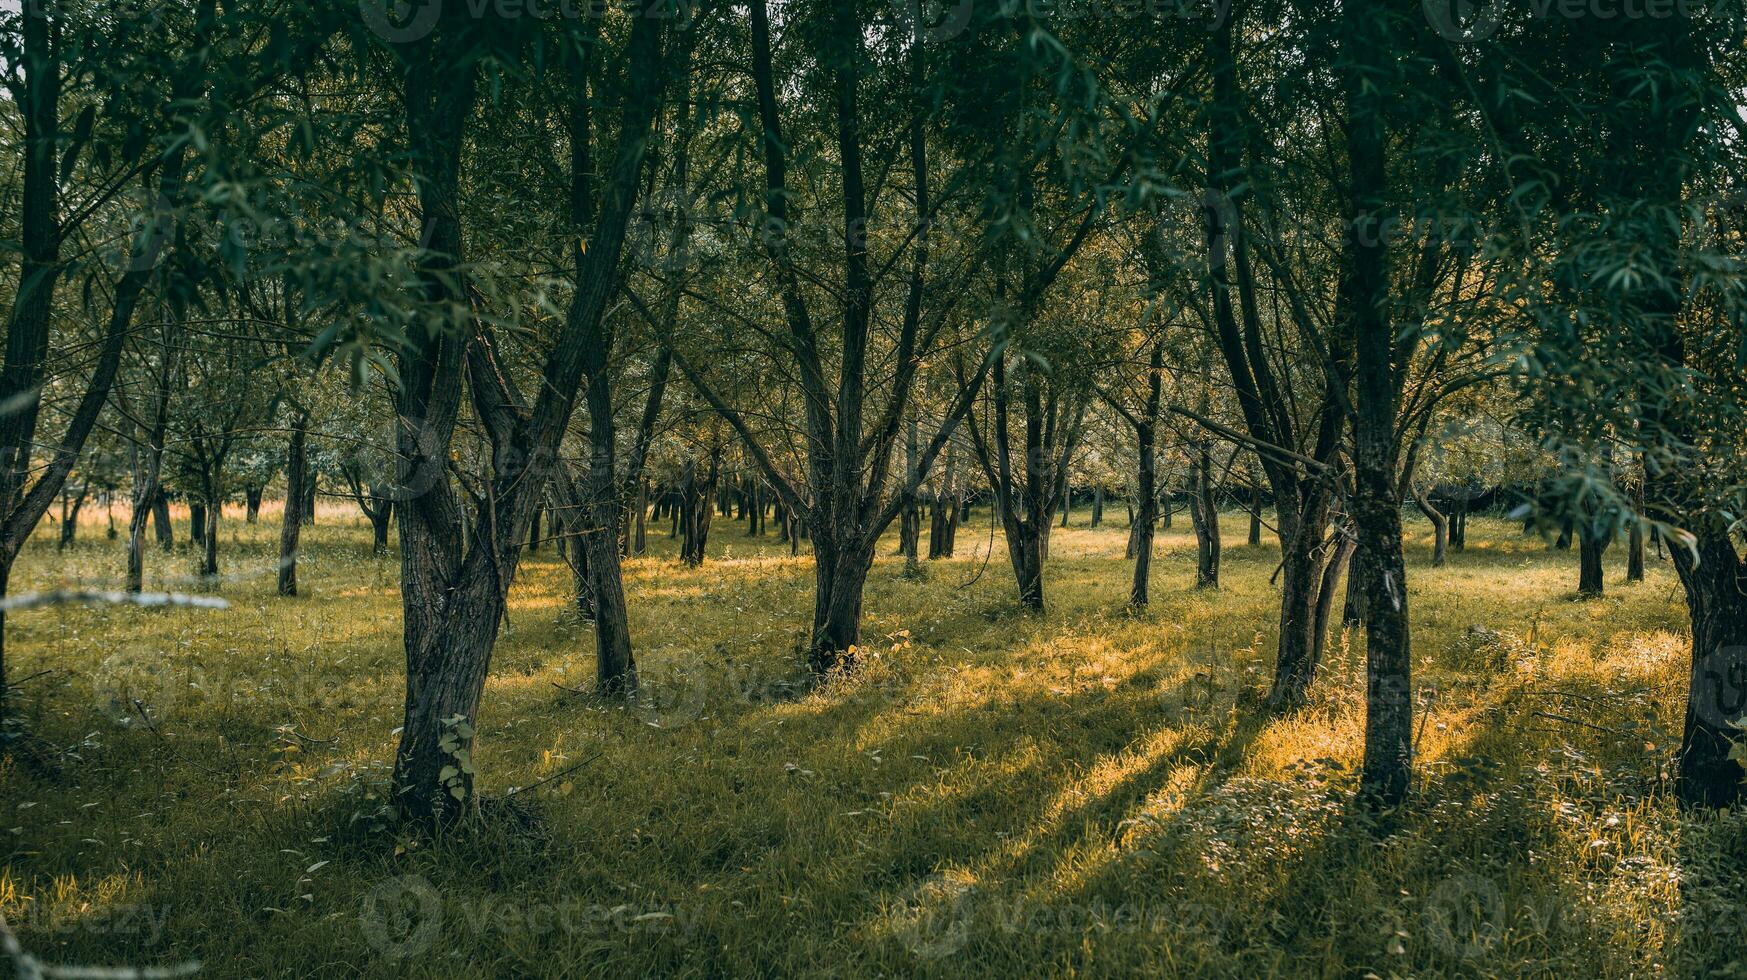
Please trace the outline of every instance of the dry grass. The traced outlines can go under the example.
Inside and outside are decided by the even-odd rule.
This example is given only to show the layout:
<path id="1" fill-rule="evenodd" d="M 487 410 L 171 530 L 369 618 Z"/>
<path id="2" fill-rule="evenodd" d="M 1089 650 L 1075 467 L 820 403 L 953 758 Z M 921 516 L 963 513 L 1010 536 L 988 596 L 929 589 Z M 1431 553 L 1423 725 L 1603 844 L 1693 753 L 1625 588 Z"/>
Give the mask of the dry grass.
<path id="1" fill-rule="evenodd" d="M 334 508 L 308 536 L 302 600 L 273 597 L 274 526 L 225 525 L 226 612 L 48 609 L 14 614 L 7 639 L 16 677 L 54 671 L 25 684 L 31 725 L 66 752 L 60 779 L 0 771 L 0 909 L 49 962 L 161 964 L 200 959 L 210 976 L 783 975 L 1380 975 L 1704 976 L 1742 970 L 1747 936 L 1747 821 L 1683 819 L 1666 795 L 1686 665 L 1679 594 L 1666 564 L 1632 588 L 1611 568 L 1608 599 L 1575 602 L 1576 561 L 1498 521 L 1473 521 L 1471 549 L 1430 570 L 1423 525 L 1411 525 L 1417 680 L 1425 707 L 1416 798 L 1381 839 L 1346 807 L 1362 736 L 1362 642 L 1338 640 L 1311 707 L 1293 718 L 1263 718 L 1254 706 L 1271 668 L 1274 548 L 1228 548 L 1224 591 L 1193 591 L 1193 548 L 1183 528 L 1163 536 L 1152 610 L 1128 614 L 1122 526 L 1057 532 L 1047 618 L 1020 615 L 1000 548 L 985 570 L 986 511 L 962 532 L 960 560 L 932 564 L 920 582 L 883 557 L 866 603 L 870 667 L 854 681 L 811 691 L 797 652 L 810 606 L 809 562 L 720 522 L 704 569 L 680 569 L 659 533 L 656 555 L 628 565 L 631 618 L 651 702 L 629 710 L 566 692 L 592 677 L 591 637 L 566 611 L 567 573 L 548 550 L 524 563 L 482 711 L 477 757 L 487 791 L 499 795 L 592 759 L 584 769 L 538 789 L 532 823 L 505 815 L 450 839 L 419 845 L 371 822 L 400 714 L 397 561 L 370 556 L 365 531 Z M 95 520 L 67 554 L 40 541 L 16 574 L 13 589 L 117 583 L 123 557 Z M 193 590 L 191 554 L 153 555 L 157 584 Z"/>

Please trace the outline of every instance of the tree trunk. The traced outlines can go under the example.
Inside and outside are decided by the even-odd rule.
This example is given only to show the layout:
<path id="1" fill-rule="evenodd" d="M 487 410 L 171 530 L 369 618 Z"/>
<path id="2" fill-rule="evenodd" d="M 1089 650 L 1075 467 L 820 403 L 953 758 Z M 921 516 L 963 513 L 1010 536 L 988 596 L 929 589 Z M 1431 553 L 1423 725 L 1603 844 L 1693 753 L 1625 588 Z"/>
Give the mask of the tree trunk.
<path id="1" fill-rule="evenodd" d="M 158 542 L 163 551 L 167 553 L 174 549 L 174 534 L 167 494 L 160 483 L 151 504 L 151 514 Z"/>
<path id="2" fill-rule="evenodd" d="M 647 479 L 640 478 L 635 482 L 636 490 L 633 508 L 633 517 L 634 527 L 632 537 L 632 555 L 642 557 L 647 552 L 647 529 L 646 520 L 649 507 L 649 485 Z"/>
<path id="3" fill-rule="evenodd" d="M 1094 489 L 1091 523 L 1093 530 L 1101 527 L 1104 518 L 1105 490 L 1101 485 Z"/>
<path id="4" fill-rule="evenodd" d="M 1218 515 L 1212 477 L 1212 451 L 1210 443 L 1203 441 L 1198 448 L 1191 479 L 1191 515 L 1197 541 L 1197 589 L 1218 589 L 1220 583 L 1221 541 Z"/>
<path id="5" fill-rule="evenodd" d="M 1741 560 L 1726 526 L 1715 520 L 1694 530 L 1696 557 L 1684 547 L 1670 549 L 1688 600 L 1693 640 L 1692 664 L 1682 743 L 1678 758 L 1677 796 L 1687 806 L 1713 808 L 1734 806 L 1743 799 L 1743 766 L 1729 756 L 1743 735 L 1734 725 L 1747 715 L 1747 564 Z"/>
<path id="6" fill-rule="evenodd" d="M 1343 7 L 1344 43 L 1351 52 L 1345 74 L 1349 116 L 1350 222 L 1345 248 L 1348 259 L 1339 292 L 1351 319 L 1356 351 L 1353 520 L 1366 561 L 1362 565 L 1367 596 L 1367 715 L 1361 793 L 1377 806 L 1392 807 L 1404 801 L 1411 784 L 1413 745 L 1409 604 L 1402 532 L 1397 425 L 1403 372 L 1397 367 L 1398 333 L 1387 312 L 1390 296 L 1385 208 L 1388 185 L 1383 71 L 1392 60 L 1389 23 L 1382 0 L 1351 0 Z"/>
<path id="7" fill-rule="evenodd" d="M 1319 664 L 1326 649 L 1331 622 L 1332 610 L 1336 595 L 1341 592 L 1342 578 L 1351 568 L 1353 557 L 1357 550 L 1357 538 L 1349 531 L 1343 531 L 1335 547 L 1334 555 L 1326 564 L 1319 589 L 1316 607 L 1313 640 L 1313 659 Z"/>
<path id="8" fill-rule="evenodd" d="M 1163 344 L 1155 345 L 1151 356 L 1146 414 L 1134 420 L 1138 446 L 1137 491 L 1138 510 L 1131 511 L 1131 531 L 1128 544 L 1129 558 L 1135 561 L 1129 605 L 1136 608 L 1143 608 L 1150 603 L 1150 576 L 1153 557 L 1155 528 L 1158 518 L 1158 502 L 1156 466 L 1157 416 L 1162 396 Z"/>
<path id="9" fill-rule="evenodd" d="M 1320 667 L 1314 637 L 1317 604 L 1324 563 L 1320 555 L 1322 530 L 1327 524 L 1326 514 L 1313 511 L 1308 522 L 1283 507 L 1280 517 L 1282 536 L 1282 557 L 1280 629 L 1275 675 L 1268 699 L 1270 710 L 1291 711 L 1306 703 L 1309 689 Z"/>
<path id="10" fill-rule="evenodd" d="M 859 631 L 866 580 L 872 557 L 872 542 L 854 550 L 841 549 L 827 534 L 815 533 L 815 605 L 814 624 L 809 651 L 809 666 L 816 675 L 828 676 L 854 668 L 848 654 L 859 644 Z"/>
<path id="11" fill-rule="evenodd" d="M 278 595 L 285 597 L 298 596 L 298 567 L 300 540 L 304 514 L 297 502 L 302 499 L 304 487 L 308 479 L 307 416 L 300 416 L 294 421 L 288 451 L 286 469 L 286 503 L 283 509 L 278 574 Z"/>
<path id="12" fill-rule="evenodd" d="M 89 492 L 89 484 L 84 484 L 79 489 L 78 493 L 70 497 L 64 485 L 62 489 L 62 517 L 57 546 L 57 550 L 64 550 L 66 546 L 75 542 L 79 517 Z"/>
<path id="13" fill-rule="evenodd" d="M 1251 482 L 1251 488 L 1249 514 L 1248 546 L 1253 548 L 1261 545 L 1262 541 L 1263 523 L 1262 519 L 1263 507 L 1262 487 L 1259 481 Z"/>
<path id="14" fill-rule="evenodd" d="M 1613 541 L 1611 533 L 1599 533 L 1585 520 L 1579 530 L 1580 575 L 1579 594 L 1586 598 L 1601 598 L 1605 591 L 1605 573 L 1603 557 Z"/>
<path id="15" fill-rule="evenodd" d="M 203 540 L 204 548 L 201 575 L 210 579 L 216 579 L 219 573 L 217 553 L 218 545 L 218 532 L 223 503 L 222 493 L 215 491 L 205 513 L 205 530 Z"/>
<path id="16" fill-rule="evenodd" d="M 263 491 L 260 486 L 250 485 L 245 488 L 246 516 L 246 523 L 252 525 L 257 523 L 262 503 Z"/>
<path id="17" fill-rule="evenodd" d="M 395 507 L 392 499 L 380 499 L 375 509 L 367 516 L 372 525 L 373 537 L 373 554 L 380 556 L 389 553 L 389 536 Z"/>
<path id="18" fill-rule="evenodd" d="M 196 547 L 204 547 L 206 536 L 206 505 L 202 502 L 191 500 L 189 502 L 190 537 L 192 544 Z"/>

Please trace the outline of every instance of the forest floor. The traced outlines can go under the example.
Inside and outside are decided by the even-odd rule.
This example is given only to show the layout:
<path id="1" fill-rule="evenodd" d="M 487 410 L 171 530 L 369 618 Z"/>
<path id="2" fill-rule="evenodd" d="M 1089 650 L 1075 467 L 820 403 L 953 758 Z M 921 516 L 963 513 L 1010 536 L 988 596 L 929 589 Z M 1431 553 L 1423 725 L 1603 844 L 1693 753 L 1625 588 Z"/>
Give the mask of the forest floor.
<path id="1" fill-rule="evenodd" d="M 1416 682 L 1423 711 L 1414 799 L 1381 829 L 1349 807 L 1363 732 L 1362 640 L 1336 638 L 1308 709 L 1281 719 L 1258 710 L 1272 665 L 1277 547 L 1228 547 L 1220 592 L 1195 591 L 1187 520 L 1162 536 L 1151 609 L 1129 614 L 1123 521 L 1056 532 L 1046 617 L 1023 615 L 985 509 L 961 533 L 959 555 L 910 580 L 885 549 L 866 598 L 866 667 L 856 679 L 811 690 L 799 654 L 811 605 L 810 559 L 719 519 L 703 568 L 680 568 L 662 527 L 650 557 L 627 564 L 631 622 L 649 702 L 627 709 L 591 698 L 592 636 L 567 605 L 568 571 L 550 546 L 524 561 L 482 706 L 476 760 L 485 792 L 498 797 L 549 778 L 458 834 L 423 844 L 375 821 L 403 698 L 396 558 L 371 556 L 366 531 L 335 506 L 306 536 L 302 599 L 275 598 L 276 514 L 253 526 L 226 517 L 218 586 L 192 579 L 193 555 L 152 553 L 148 589 L 217 590 L 228 611 L 50 607 L 12 613 L 6 651 L 33 730 L 63 751 L 59 776 L 0 768 L 0 909 L 31 952 L 50 964 L 170 966 L 198 960 L 212 977 L 487 976 L 1714 976 L 1747 972 L 1747 816 L 1682 817 L 1668 795 L 1688 662 L 1679 585 L 1664 561 L 1637 587 L 1623 583 L 1623 548 L 1610 553 L 1607 598 L 1578 602 L 1576 558 L 1497 520 L 1472 520 L 1468 550 L 1431 569 L 1428 524 L 1409 523 Z M 13 593 L 60 586 L 118 587 L 124 554 L 96 522 L 63 554 L 43 535 L 14 574 Z M 1227 516 L 1225 540 L 1243 541 L 1243 516 Z"/>

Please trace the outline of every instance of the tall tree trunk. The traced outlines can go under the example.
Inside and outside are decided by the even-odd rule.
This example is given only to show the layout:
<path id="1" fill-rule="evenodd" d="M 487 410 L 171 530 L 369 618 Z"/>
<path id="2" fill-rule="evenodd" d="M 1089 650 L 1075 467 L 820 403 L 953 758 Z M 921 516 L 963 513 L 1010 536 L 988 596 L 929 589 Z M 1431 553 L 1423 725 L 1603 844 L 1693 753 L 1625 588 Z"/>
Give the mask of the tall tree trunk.
<path id="1" fill-rule="evenodd" d="M 278 574 L 278 595 L 285 597 L 298 596 L 298 567 L 300 540 L 303 522 L 303 508 L 296 503 L 303 498 L 303 489 L 308 479 L 307 427 L 309 417 L 300 415 L 293 422 L 286 467 L 286 503 L 283 509 Z"/>
<path id="2" fill-rule="evenodd" d="M 1404 364 L 1398 364 L 1398 333 L 1388 314 L 1389 287 L 1386 225 L 1387 165 L 1382 80 L 1391 61 L 1387 12 L 1379 0 L 1350 0 L 1343 10 L 1348 58 L 1346 87 L 1351 138 L 1348 145 L 1352 221 L 1346 243 L 1348 260 L 1342 288 L 1356 346 L 1354 452 L 1355 487 L 1353 517 L 1361 549 L 1366 553 L 1364 588 L 1368 597 L 1367 648 L 1367 718 L 1361 792 L 1380 806 L 1396 806 L 1403 801 L 1411 785 L 1412 735 L 1411 641 L 1407 584 L 1402 535 L 1397 422 Z"/>

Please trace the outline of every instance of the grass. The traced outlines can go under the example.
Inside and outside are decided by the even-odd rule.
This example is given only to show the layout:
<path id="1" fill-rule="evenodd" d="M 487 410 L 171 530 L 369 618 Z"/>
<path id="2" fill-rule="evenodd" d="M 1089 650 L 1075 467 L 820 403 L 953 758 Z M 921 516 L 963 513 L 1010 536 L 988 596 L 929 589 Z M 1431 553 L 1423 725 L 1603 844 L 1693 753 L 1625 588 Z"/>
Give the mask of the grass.
<path id="1" fill-rule="evenodd" d="M 681 569 L 664 534 L 627 571 L 632 625 L 651 702 L 628 710 L 571 692 L 592 678 L 592 637 L 567 611 L 567 571 L 549 549 L 524 561 L 483 704 L 477 758 L 486 792 L 498 795 L 586 765 L 514 798 L 531 804 L 435 843 L 404 838 L 372 821 L 399 722 L 402 664 L 396 559 L 372 557 L 365 528 L 334 508 L 307 534 L 300 600 L 273 596 L 276 515 L 223 530 L 226 611 L 46 608 L 12 615 L 7 649 L 24 688 L 30 724 L 65 753 L 59 778 L 0 769 L 0 908 L 30 950 L 50 963 L 151 966 L 201 961 L 208 976 L 1073 976 L 1714 976 L 1747 971 L 1747 818 L 1684 818 L 1668 794 L 1687 666 L 1679 586 L 1663 562 L 1635 587 L 1612 562 L 1607 599 L 1576 602 L 1576 560 L 1498 520 L 1472 520 L 1469 549 L 1431 570 L 1427 525 L 1409 524 L 1417 682 L 1424 711 L 1414 800 L 1381 835 L 1347 807 L 1362 739 L 1362 641 L 1337 639 L 1308 710 L 1284 719 L 1257 711 L 1271 666 L 1276 548 L 1228 547 L 1221 592 L 1195 592 L 1187 523 L 1162 536 L 1152 609 L 1130 615 L 1122 522 L 1056 532 L 1046 618 L 1021 615 L 1000 544 L 985 568 L 986 511 L 961 532 L 960 559 L 930 564 L 920 581 L 883 553 L 866 601 L 869 668 L 852 681 L 810 691 L 799 655 L 811 599 L 809 561 L 720 521 L 704 568 Z M 59 555 L 45 534 L 21 562 L 13 590 L 118 583 L 123 553 L 96 523 Z M 192 554 L 153 555 L 149 586 L 195 590 Z M 1231 516 L 1225 539 L 1242 541 L 1242 517 Z"/>

